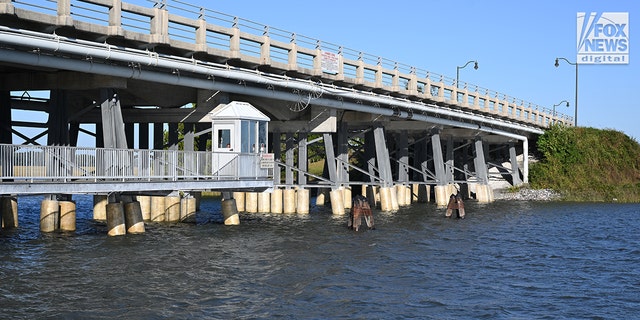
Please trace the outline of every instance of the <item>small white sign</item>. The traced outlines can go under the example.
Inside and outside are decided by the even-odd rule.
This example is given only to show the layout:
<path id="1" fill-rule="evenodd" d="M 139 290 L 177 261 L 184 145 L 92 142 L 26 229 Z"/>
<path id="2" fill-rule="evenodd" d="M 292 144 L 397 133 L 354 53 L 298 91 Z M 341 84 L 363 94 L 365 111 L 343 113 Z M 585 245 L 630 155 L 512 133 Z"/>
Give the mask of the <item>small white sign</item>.
<path id="1" fill-rule="evenodd" d="M 264 153 L 260 154 L 260 168 L 263 169 L 271 169 L 275 167 L 275 158 L 273 153 Z"/>
<path id="2" fill-rule="evenodd" d="M 332 74 L 338 74 L 339 72 L 339 62 L 340 56 L 334 53 L 325 51 L 321 51 L 321 62 L 322 72 Z"/>
<path id="3" fill-rule="evenodd" d="M 628 12 L 604 12 L 600 13 L 590 12 L 577 12 L 577 63 L 582 64 L 629 64 L 629 17 Z"/>

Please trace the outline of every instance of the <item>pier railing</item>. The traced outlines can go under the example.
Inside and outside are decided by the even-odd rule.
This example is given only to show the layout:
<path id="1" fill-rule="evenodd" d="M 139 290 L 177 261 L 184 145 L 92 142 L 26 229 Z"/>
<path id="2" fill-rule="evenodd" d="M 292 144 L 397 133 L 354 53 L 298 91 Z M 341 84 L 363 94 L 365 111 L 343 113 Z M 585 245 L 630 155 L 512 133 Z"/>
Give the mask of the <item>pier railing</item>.
<path id="1" fill-rule="evenodd" d="M 0 143 L 0 178 L 5 181 L 42 182 L 50 181 L 61 182 L 76 182 L 141 181 L 215 180 L 270 179 L 273 174 L 273 169 L 265 169 L 260 166 L 260 154 L 234 152 L 215 153 L 204 151 L 117 149 L 56 146 L 11 145 Z"/>
<path id="2" fill-rule="evenodd" d="M 467 110 L 545 127 L 555 123 L 574 124 L 571 116 L 552 112 L 549 108 L 465 82 L 457 83 L 455 79 L 357 50 L 307 37 L 222 13 L 195 6 L 179 0 L 130 0 L 126 1 L 100 0 L 0 0 L 0 14 L 14 14 L 21 18 L 64 27 L 73 27 L 78 30 L 124 38 L 145 43 L 166 45 L 184 52 L 202 53 L 227 59 L 238 59 L 246 63 L 309 75 L 330 82 L 338 82 L 405 96 L 411 96 L 437 103 L 443 103 Z"/>

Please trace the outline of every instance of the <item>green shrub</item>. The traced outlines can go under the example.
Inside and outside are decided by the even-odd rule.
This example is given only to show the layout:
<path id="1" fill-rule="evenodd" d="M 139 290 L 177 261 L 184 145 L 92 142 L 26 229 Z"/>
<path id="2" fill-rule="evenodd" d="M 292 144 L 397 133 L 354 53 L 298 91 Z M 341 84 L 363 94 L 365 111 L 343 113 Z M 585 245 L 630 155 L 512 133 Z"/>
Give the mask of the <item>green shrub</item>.
<path id="1" fill-rule="evenodd" d="M 539 162 L 532 164 L 530 172 L 530 182 L 533 188 L 549 188 L 557 191 L 564 195 L 567 200 L 584 201 L 611 201 L 640 202 L 640 145 L 633 139 L 619 131 L 580 127 L 568 127 L 560 125 L 552 125 L 537 141 L 537 150 L 542 157 Z"/>

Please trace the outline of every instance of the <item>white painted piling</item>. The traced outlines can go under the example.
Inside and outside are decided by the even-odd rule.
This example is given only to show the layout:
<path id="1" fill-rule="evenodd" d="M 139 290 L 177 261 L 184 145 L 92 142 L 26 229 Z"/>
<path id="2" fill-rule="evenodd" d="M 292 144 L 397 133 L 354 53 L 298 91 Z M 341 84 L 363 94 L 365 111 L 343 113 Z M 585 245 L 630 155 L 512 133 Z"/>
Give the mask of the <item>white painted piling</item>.
<path id="1" fill-rule="evenodd" d="M 278 188 L 276 188 L 272 191 L 271 196 L 271 213 L 278 214 L 284 213 L 283 212 L 283 190 Z"/>
<path id="2" fill-rule="evenodd" d="M 310 203 L 310 190 L 301 188 L 297 190 L 297 201 L 296 212 L 299 214 L 307 214 L 309 213 Z"/>
<path id="3" fill-rule="evenodd" d="M 270 205 L 271 199 L 271 193 L 267 191 L 264 191 L 257 194 L 258 200 L 257 198 L 258 208 L 258 212 L 261 213 L 269 213 L 271 210 L 271 203 Z"/>
<path id="4" fill-rule="evenodd" d="M 257 192 L 246 192 L 245 195 L 245 211 L 248 213 L 257 213 L 258 211 L 258 196 Z"/>
<path id="5" fill-rule="evenodd" d="M 283 190 L 283 213 L 286 214 L 291 214 L 296 213 L 296 190 L 294 189 L 287 189 Z"/>
<path id="6" fill-rule="evenodd" d="M 345 214 L 345 210 L 343 194 L 341 190 L 337 189 L 329 192 L 332 210 L 333 215 L 343 215 Z"/>

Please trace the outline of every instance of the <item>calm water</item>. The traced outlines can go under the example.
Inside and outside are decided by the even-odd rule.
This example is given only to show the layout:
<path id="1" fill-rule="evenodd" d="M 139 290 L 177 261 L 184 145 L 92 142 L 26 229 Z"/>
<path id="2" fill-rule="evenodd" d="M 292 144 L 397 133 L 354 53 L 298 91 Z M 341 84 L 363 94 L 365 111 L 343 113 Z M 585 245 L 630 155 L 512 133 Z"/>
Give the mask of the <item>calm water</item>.
<path id="1" fill-rule="evenodd" d="M 309 216 L 241 215 L 241 226 L 222 226 L 218 201 L 205 198 L 195 224 L 147 224 L 146 234 L 107 238 L 105 225 L 90 220 L 91 197 L 78 197 L 78 231 L 72 234 L 41 234 L 38 230 L 39 198 L 23 198 L 19 200 L 21 224 L 17 230 L 0 232 L 0 318 L 103 319 L 205 319 L 323 319 L 332 318 L 389 319 L 419 318 L 432 319 L 629 319 L 640 315 L 640 205 L 509 202 L 497 202 L 489 205 L 467 204 L 467 218 L 463 220 L 445 220 L 443 211 L 427 204 L 391 214 L 375 213 L 377 230 L 356 233 L 346 229 L 346 217 L 334 218 L 326 208 L 314 208 Z"/>

